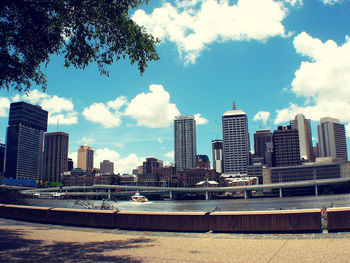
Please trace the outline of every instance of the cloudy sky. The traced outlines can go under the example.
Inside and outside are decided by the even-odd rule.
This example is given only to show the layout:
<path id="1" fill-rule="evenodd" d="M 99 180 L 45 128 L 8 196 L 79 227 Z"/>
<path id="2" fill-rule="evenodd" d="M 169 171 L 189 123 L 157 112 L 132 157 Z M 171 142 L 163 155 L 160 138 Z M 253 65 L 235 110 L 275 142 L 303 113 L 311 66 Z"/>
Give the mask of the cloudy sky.
<path id="1" fill-rule="evenodd" d="M 149 6 L 141 6 L 129 13 L 135 21 L 161 40 L 157 48 L 160 56 L 160 61 L 150 63 L 144 75 L 140 76 L 136 66 L 131 66 L 127 60 L 118 62 L 109 68 L 111 77 L 100 76 L 96 66 L 92 65 L 84 70 L 66 69 L 62 58 L 53 56 L 51 62 L 44 70 L 48 78 L 48 90 L 44 93 L 34 85 L 29 96 L 13 91 L 0 90 L 0 141 L 5 142 L 9 106 L 11 102 L 23 100 L 40 106 L 49 111 L 49 132 L 62 131 L 70 133 L 69 152 L 75 163 L 78 146 L 85 144 L 92 146 L 95 151 L 95 167 L 99 167 L 99 162 L 105 159 L 115 162 L 115 171 L 126 174 L 151 155 L 168 163 L 173 163 L 173 118 L 179 115 L 195 115 L 197 122 L 197 154 L 207 154 L 211 159 L 211 140 L 221 138 L 221 115 L 232 107 L 232 101 L 248 115 L 252 149 L 255 130 L 269 128 L 273 130 L 279 125 L 285 124 L 298 113 L 302 113 L 312 121 L 314 145 L 317 141 L 316 127 L 320 118 L 327 116 L 337 118 L 346 125 L 348 140 L 350 135 L 350 0 L 174 0 L 150 0 Z"/>

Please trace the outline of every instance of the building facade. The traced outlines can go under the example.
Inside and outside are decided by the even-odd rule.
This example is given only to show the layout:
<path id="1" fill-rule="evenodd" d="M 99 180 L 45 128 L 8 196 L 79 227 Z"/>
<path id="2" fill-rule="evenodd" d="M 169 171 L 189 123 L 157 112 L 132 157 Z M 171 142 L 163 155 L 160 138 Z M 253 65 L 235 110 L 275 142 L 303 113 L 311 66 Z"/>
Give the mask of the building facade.
<path id="1" fill-rule="evenodd" d="M 60 181 L 60 178 L 63 172 L 68 171 L 68 152 L 69 138 L 69 134 L 62 132 L 55 132 L 51 133 L 45 133 L 44 155 L 43 162 L 44 166 L 43 173 L 43 181 L 54 182 Z"/>
<path id="2" fill-rule="evenodd" d="M 196 167 L 196 124 L 194 116 L 181 116 L 175 117 L 174 124 L 174 130 L 175 166 L 176 171 L 180 171 L 186 169 Z"/>
<path id="3" fill-rule="evenodd" d="M 258 157 L 265 158 L 265 153 L 267 149 L 267 148 L 266 144 L 272 142 L 273 133 L 269 130 L 258 130 L 254 135 L 254 157 Z"/>
<path id="4" fill-rule="evenodd" d="M 113 174 L 114 174 L 114 163 L 109 161 L 110 160 L 103 160 L 103 162 L 100 162 L 100 169 L 101 173 L 106 174 L 106 173 Z"/>
<path id="5" fill-rule="evenodd" d="M 24 102 L 10 103 L 9 124 L 7 129 L 6 144 L 6 154 L 5 177 L 20 179 L 33 179 L 38 180 L 42 178 L 43 160 L 43 154 L 44 134 L 47 130 L 48 112 L 44 110 L 39 106 L 34 105 Z"/>
<path id="6" fill-rule="evenodd" d="M 320 125 L 317 126 L 318 133 L 319 157 L 327 157 L 340 158 L 344 160 L 348 160 L 347 154 L 346 137 L 345 132 L 345 128 L 343 124 L 339 123 L 339 120 L 328 117 L 324 117 L 326 118 L 321 118 Z"/>
<path id="7" fill-rule="evenodd" d="M 296 114 L 295 119 L 290 121 L 290 126 L 291 124 L 292 129 L 297 129 L 298 131 L 299 140 L 300 154 L 300 159 L 306 161 L 312 161 L 315 159 L 313 151 L 312 140 L 311 125 L 310 120 L 305 118 L 306 117 L 302 114 Z"/>
<path id="8" fill-rule="evenodd" d="M 210 169 L 210 161 L 208 156 L 206 155 L 197 155 L 196 159 L 197 157 L 196 166 L 197 168 Z"/>
<path id="9" fill-rule="evenodd" d="M 301 163 L 300 156 L 299 143 L 299 139 L 298 130 L 294 129 L 289 125 L 287 126 L 278 126 L 278 129 L 274 131 L 273 136 L 273 166 L 277 167 L 280 166 L 285 166 L 298 165 Z"/>
<path id="10" fill-rule="evenodd" d="M 216 172 L 221 173 L 219 174 L 223 173 L 223 141 L 221 140 L 213 140 L 212 143 L 212 152 L 213 168 Z"/>
<path id="11" fill-rule="evenodd" d="M 5 151 L 6 145 L 1 143 L 0 144 L 0 175 L 2 176 L 4 172 L 5 162 Z"/>
<path id="12" fill-rule="evenodd" d="M 78 149 L 78 167 L 76 168 L 79 168 L 88 172 L 89 173 L 91 173 L 93 169 L 94 157 L 94 152 L 91 146 L 83 145 Z"/>
<path id="13" fill-rule="evenodd" d="M 222 116 L 223 143 L 224 171 L 225 175 L 230 173 L 235 174 L 245 174 L 247 167 L 249 163 L 249 157 L 250 145 L 248 129 L 248 121 L 246 113 L 239 109 L 237 109 L 234 102 L 232 110 L 226 111 Z"/>

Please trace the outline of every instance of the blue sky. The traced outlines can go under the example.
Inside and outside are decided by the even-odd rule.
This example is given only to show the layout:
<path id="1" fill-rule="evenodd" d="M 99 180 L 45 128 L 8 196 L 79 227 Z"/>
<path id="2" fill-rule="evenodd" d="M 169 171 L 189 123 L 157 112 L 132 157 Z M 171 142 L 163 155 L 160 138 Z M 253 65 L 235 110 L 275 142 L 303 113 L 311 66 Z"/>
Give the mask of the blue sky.
<path id="1" fill-rule="evenodd" d="M 66 69 L 62 57 L 53 56 L 47 68 L 43 68 L 48 80 L 48 90 L 44 93 L 34 85 L 29 96 L 13 91 L 0 90 L 0 141 L 5 142 L 9 106 L 11 102 L 22 100 L 41 105 L 50 112 L 48 132 L 57 131 L 57 118 L 59 122 L 58 130 L 70 133 L 69 152 L 76 165 L 76 153 L 79 146 L 85 143 L 95 149 L 95 167 L 99 167 L 99 162 L 105 159 L 115 162 L 115 172 L 129 173 L 147 157 L 153 156 L 167 163 L 173 163 L 173 118 L 178 115 L 197 115 L 197 154 L 207 154 L 211 159 L 211 140 L 221 138 L 221 115 L 232 107 L 233 100 L 248 116 L 251 145 L 253 149 L 253 133 L 268 126 L 273 130 L 279 125 L 285 124 L 298 113 L 302 113 L 312 121 L 314 145 L 317 141 L 316 126 L 320 118 L 328 116 L 338 118 L 346 126 L 348 139 L 350 134 L 350 1 L 324 0 L 255 0 L 223 1 L 205 0 L 169 1 L 150 0 L 149 5 L 132 10 L 130 14 L 137 23 L 146 27 L 149 32 L 162 40 L 157 47 L 160 57 L 159 61 L 150 63 L 144 75 L 140 76 L 136 66 L 131 66 L 128 60 L 120 61 L 109 67 L 110 77 L 100 76 L 96 66 L 92 64 L 84 70 Z"/>

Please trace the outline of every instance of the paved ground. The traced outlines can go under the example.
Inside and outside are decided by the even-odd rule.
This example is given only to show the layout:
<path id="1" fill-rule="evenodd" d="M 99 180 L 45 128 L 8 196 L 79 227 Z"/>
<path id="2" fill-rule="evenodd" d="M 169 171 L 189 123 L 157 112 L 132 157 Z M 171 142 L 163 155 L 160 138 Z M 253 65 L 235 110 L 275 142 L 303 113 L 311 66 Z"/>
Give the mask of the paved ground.
<path id="1" fill-rule="evenodd" d="M 350 233 L 291 234 L 233 234 L 197 233 L 146 232 L 73 227 L 28 223 L 0 218 L 0 262 L 119 262 L 350 262 Z"/>

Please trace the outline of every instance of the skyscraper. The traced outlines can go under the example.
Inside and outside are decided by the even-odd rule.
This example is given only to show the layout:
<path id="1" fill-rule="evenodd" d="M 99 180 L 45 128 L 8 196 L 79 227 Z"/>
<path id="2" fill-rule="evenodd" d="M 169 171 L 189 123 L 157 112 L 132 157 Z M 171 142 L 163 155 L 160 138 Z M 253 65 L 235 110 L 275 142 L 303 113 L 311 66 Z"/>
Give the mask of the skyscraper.
<path id="1" fill-rule="evenodd" d="M 39 106 L 29 104 L 25 102 L 17 102 L 15 103 L 11 103 L 9 117 L 9 125 L 7 129 L 6 144 L 6 155 L 5 176 L 10 178 L 23 179 L 41 179 L 42 171 L 43 152 L 44 134 L 47 130 L 47 126 L 48 112 L 44 110 Z"/>
<path id="2" fill-rule="evenodd" d="M 51 133 L 46 133 L 45 135 L 44 154 L 44 158 L 43 181 L 56 182 L 60 180 L 60 177 L 63 172 L 68 171 L 68 152 L 69 134 L 62 132 L 55 132 Z"/>
<path id="3" fill-rule="evenodd" d="M 320 157 L 325 157 L 329 156 L 335 158 L 340 158 L 347 161 L 347 150 L 346 143 L 345 128 L 343 124 L 339 123 L 338 119 L 328 117 L 324 117 L 326 118 L 321 118 L 320 123 L 317 128 L 318 128 L 318 133 L 319 153 Z"/>
<path id="4" fill-rule="evenodd" d="M 224 173 L 231 173 L 238 174 L 236 173 L 246 174 L 246 170 L 249 163 L 249 157 L 250 145 L 248 129 L 248 122 L 246 113 L 239 109 L 237 109 L 235 103 L 233 103 L 233 108 L 222 115 L 223 142 L 224 169 Z"/>
<path id="5" fill-rule="evenodd" d="M 278 126 L 278 129 L 273 132 L 273 166 L 287 166 L 298 165 L 301 163 L 300 156 L 299 143 L 299 139 L 298 130 L 294 129 L 290 126 Z"/>
<path id="6" fill-rule="evenodd" d="M 5 151 L 6 145 L 1 143 L 0 144 L 0 175 L 3 175 L 5 163 Z"/>
<path id="7" fill-rule="evenodd" d="M 267 143 L 271 143 L 272 141 L 273 134 L 272 133 L 270 130 L 258 130 L 254 135 L 254 156 L 257 157 L 264 158 L 267 147 L 266 145 Z"/>
<path id="8" fill-rule="evenodd" d="M 223 173 L 223 141 L 221 140 L 213 140 L 212 143 L 212 152 L 213 168 L 216 172 L 221 173 Z"/>
<path id="9" fill-rule="evenodd" d="M 313 149 L 312 145 L 311 124 L 309 119 L 305 119 L 305 116 L 302 114 L 296 114 L 295 119 L 290 121 L 290 126 L 291 124 L 292 129 L 297 129 L 298 131 L 299 140 L 300 154 L 300 159 L 303 160 L 313 161 L 314 159 Z"/>
<path id="10" fill-rule="evenodd" d="M 86 145 L 82 145 L 78 150 L 78 163 L 77 167 L 88 172 L 92 172 L 93 168 L 94 158 L 94 152 L 92 149 L 92 147 Z"/>
<path id="11" fill-rule="evenodd" d="M 182 170 L 196 167 L 196 124 L 194 116 L 181 116 L 175 117 L 174 124 L 174 135 L 175 157 L 175 166 L 177 172 Z"/>
<path id="12" fill-rule="evenodd" d="M 109 161 L 110 160 L 103 160 L 103 162 L 100 162 L 100 169 L 102 173 L 105 173 L 114 174 L 114 163 Z"/>

